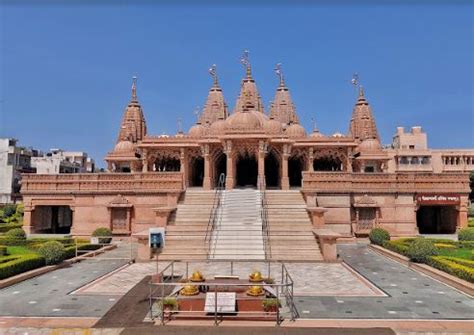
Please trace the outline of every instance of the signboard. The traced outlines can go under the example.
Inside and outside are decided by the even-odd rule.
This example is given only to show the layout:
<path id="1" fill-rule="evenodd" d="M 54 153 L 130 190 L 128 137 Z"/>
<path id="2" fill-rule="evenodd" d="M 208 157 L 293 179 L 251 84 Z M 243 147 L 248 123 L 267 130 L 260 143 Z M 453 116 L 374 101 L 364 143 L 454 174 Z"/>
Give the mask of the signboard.
<path id="1" fill-rule="evenodd" d="M 236 312 L 236 292 L 217 292 L 217 313 L 232 313 Z M 210 313 L 214 313 L 216 309 L 215 292 L 206 292 L 205 307 L 205 312 Z"/>
<path id="2" fill-rule="evenodd" d="M 456 194 L 417 194 L 416 199 L 417 203 L 421 205 L 456 205 L 460 203 L 460 196 Z"/>
<path id="3" fill-rule="evenodd" d="M 154 228 L 149 228 L 149 247 L 152 249 L 159 249 L 164 247 L 165 241 L 165 229 L 162 227 L 156 227 Z"/>

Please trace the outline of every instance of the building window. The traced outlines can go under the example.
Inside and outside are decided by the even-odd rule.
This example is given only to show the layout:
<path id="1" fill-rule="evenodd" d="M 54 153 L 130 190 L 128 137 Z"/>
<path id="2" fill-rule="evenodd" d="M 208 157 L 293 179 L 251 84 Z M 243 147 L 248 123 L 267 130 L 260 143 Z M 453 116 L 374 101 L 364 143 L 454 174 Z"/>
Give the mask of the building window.
<path id="1" fill-rule="evenodd" d="M 376 171 L 375 170 L 374 166 L 367 166 L 364 168 L 364 172 L 368 173 L 372 173 Z"/>
<path id="2" fill-rule="evenodd" d="M 406 157 L 401 157 L 400 160 L 400 164 L 408 164 L 408 158 Z"/>
<path id="3" fill-rule="evenodd" d="M 409 149 L 415 149 L 415 145 L 409 145 Z"/>
<path id="4" fill-rule="evenodd" d="M 417 165 L 419 164 L 419 160 L 418 157 L 412 157 L 411 162 L 412 165 Z"/>
<path id="5" fill-rule="evenodd" d="M 426 156 L 424 158 L 423 156 L 421 163 L 427 165 L 425 164 L 430 164 L 430 157 Z"/>

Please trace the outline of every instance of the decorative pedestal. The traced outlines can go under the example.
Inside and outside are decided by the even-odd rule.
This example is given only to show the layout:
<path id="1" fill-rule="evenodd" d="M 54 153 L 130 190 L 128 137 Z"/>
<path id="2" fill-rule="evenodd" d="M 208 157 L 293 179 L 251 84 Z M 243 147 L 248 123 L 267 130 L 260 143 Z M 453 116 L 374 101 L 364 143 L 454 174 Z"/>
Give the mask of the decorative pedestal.
<path id="1" fill-rule="evenodd" d="M 176 210 L 176 207 L 169 206 L 166 206 L 162 207 L 157 207 L 153 208 L 153 212 L 154 211 L 156 216 L 155 219 L 155 223 L 157 227 L 166 227 L 169 216 L 170 215 L 172 211 Z"/>
<path id="2" fill-rule="evenodd" d="M 131 235 L 136 238 L 138 243 L 138 248 L 137 261 L 140 262 L 149 261 L 152 257 L 152 252 L 150 247 L 149 246 L 149 234 L 148 230 L 145 230 Z"/>
<path id="3" fill-rule="evenodd" d="M 313 227 L 318 228 L 324 227 L 325 223 L 324 214 L 328 210 L 322 207 L 308 207 L 307 210 L 310 216 L 313 226 Z"/>
<path id="4" fill-rule="evenodd" d="M 332 231 L 328 229 L 313 229 L 313 232 L 318 239 L 320 245 L 324 260 L 327 261 L 337 261 L 337 239 L 342 235 Z"/>

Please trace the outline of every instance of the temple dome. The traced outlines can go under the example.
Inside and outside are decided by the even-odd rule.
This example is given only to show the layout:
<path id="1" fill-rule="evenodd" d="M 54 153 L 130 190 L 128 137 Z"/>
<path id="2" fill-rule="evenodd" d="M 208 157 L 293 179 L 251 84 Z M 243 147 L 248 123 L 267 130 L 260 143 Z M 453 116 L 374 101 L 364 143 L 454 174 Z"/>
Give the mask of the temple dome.
<path id="1" fill-rule="evenodd" d="M 198 124 L 194 125 L 189 129 L 188 135 L 191 137 L 201 137 L 204 135 L 205 129 L 202 125 Z"/>
<path id="2" fill-rule="evenodd" d="M 310 137 L 315 138 L 325 137 L 324 136 L 321 132 L 318 131 L 320 130 L 313 130 L 313 131 L 310 135 Z"/>
<path id="3" fill-rule="evenodd" d="M 264 124 L 264 128 L 266 133 L 271 134 L 279 134 L 282 132 L 283 128 L 281 122 L 278 121 L 274 119 L 268 119 Z"/>
<path id="4" fill-rule="evenodd" d="M 379 141 L 376 139 L 370 138 L 362 141 L 357 147 L 358 151 L 376 151 L 381 149 L 381 145 Z"/>
<path id="5" fill-rule="evenodd" d="M 210 129 L 210 133 L 213 135 L 223 135 L 226 129 L 226 122 L 227 121 L 220 119 L 211 124 Z"/>
<path id="6" fill-rule="evenodd" d="M 129 152 L 134 151 L 134 146 L 132 142 L 127 140 L 122 140 L 117 143 L 114 148 L 114 152 Z"/>
<path id="7" fill-rule="evenodd" d="M 243 112 L 237 112 L 231 115 L 226 121 L 226 128 L 230 130 L 262 130 L 265 121 L 265 117 L 262 113 L 255 111 L 245 111 Z"/>
<path id="8" fill-rule="evenodd" d="M 296 123 L 293 123 L 286 128 L 285 132 L 289 137 L 293 138 L 304 137 L 306 136 L 306 132 L 304 128 L 300 125 Z"/>

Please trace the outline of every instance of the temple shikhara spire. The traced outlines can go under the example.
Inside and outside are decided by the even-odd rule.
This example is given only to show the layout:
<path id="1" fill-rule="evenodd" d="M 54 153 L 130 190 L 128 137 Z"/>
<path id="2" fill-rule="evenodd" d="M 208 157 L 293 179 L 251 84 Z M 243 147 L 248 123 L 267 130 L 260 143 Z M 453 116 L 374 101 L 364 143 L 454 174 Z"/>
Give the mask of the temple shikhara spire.
<path id="1" fill-rule="evenodd" d="M 242 80 L 240 93 L 237 99 L 235 108 L 233 113 L 240 112 L 244 112 L 254 110 L 259 112 L 264 113 L 264 109 L 261 97 L 256 86 L 255 81 L 252 76 L 252 72 L 251 67 L 249 56 L 249 51 L 245 50 L 240 60 L 242 64 L 245 68 L 246 74 Z"/>
<path id="2" fill-rule="evenodd" d="M 146 128 L 146 124 L 142 108 L 138 101 L 137 94 L 137 78 L 135 75 L 132 79 L 131 96 L 131 100 L 128 105 L 126 109 L 122 120 L 118 137 L 117 142 L 124 141 L 130 141 L 134 143 L 141 141 L 145 136 L 147 131 Z"/>
<path id="3" fill-rule="evenodd" d="M 275 97 L 271 105 L 269 114 L 270 118 L 271 118 L 280 122 L 284 125 L 289 125 L 293 123 L 299 124 L 299 120 L 296 114 L 296 110 L 291 98 L 289 90 L 285 83 L 283 73 L 281 66 L 281 63 L 278 63 L 275 68 L 275 72 L 279 79 L 279 85 L 276 90 Z"/>
<path id="4" fill-rule="evenodd" d="M 375 119 L 372 112 L 371 108 L 368 102 L 365 97 L 363 86 L 359 86 L 358 98 L 353 110 L 352 117 L 350 123 L 350 134 L 354 139 L 358 141 L 362 141 L 368 139 L 375 139 L 378 141 L 380 141 L 376 126 Z"/>
<path id="5" fill-rule="evenodd" d="M 210 89 L 208 95 L 204 108 L 198 119 L 198 123 L 203 124 L 201 125 L 211 124 L 218 120 L 223 120 L 227 118 L 228 114 L 228 110 L 227 105 L 224 98 L 222 90 L 219 85 L 218 80 L 217 71 L 217 67 L 214 63 L 209 69 L 209 73 L 212 77 L 213 81 L 213 85 Z"/>

